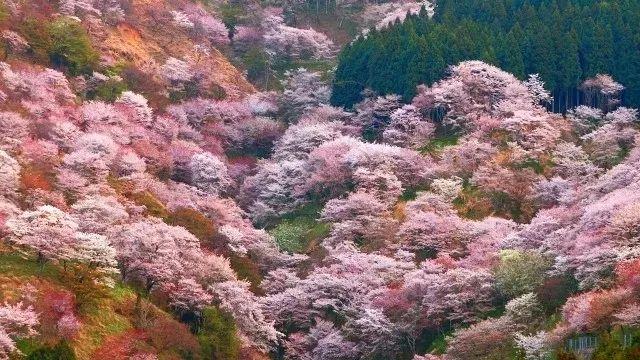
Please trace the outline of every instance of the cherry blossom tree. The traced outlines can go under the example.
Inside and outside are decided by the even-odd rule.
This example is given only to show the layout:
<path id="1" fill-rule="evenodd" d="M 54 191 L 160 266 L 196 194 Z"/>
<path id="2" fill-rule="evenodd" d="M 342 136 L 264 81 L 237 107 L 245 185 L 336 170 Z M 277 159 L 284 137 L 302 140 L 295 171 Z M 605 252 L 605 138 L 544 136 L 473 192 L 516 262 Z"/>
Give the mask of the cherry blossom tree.
<path id="1" fill-rule="evenodd" d="M 585 101 L 588 104 L 595 107 L 599 107 L 606 111 L 619 103 L 618 95 L 624 90 L 624 86 L 616 82 L 610 75 L 602 74 L 597 74 L 595 77 L 585 80 L 581 86 L 582 89 L 586 97 Z"/>
<path id="2" fill-rule="evenodd" d="M 530 74 L 525 84 L 531 93 L 532 93 L 537 104 L 545 104 L 549 103 L 552 99 L 550 94 L 544 87 L 544 82 L 540 78 L 539 74 Z"/>
<path id="3" fill-rule="evenodd" d="M 145 173 L 146 169 L 146 164 L 145 160 L 132 151 L 126 151 L 119 153 L 116 157 L 114 165 L 115 165 L 115 172 L 118 176 L 123 177 L 134 177 L 141 174 Z"/>
<path id="4" fill-rule="evenodd" d="M 170 84 L 174 89 L 178 90 L 182 90 L 185 84 L 192 80 L 195 76 L 195 74 L 187 62 L 173 57 L 169 57 L 166 61 L 162 67 L 162 75 Z"/>
<path id="5" fill-rule="evenodd" d="M 508 320 L 504 318 L 490 319 L 473 325 L 466 329 L 457 331 L 454 337 L 450 338 L 448 342 L 447 355 L 449 357 L 462 360 L 471 359 L 498 357 L 502 354 L 507 353 L 511 342 L 511 331 Z"/>
<path id="6" fill-rule="evenodd" d="M 200 313 L 204 307 L 210 304 L 213 298 L 213 296 L 204 289 L 202 287 L 199 283 L 192 279 L 180 279 L 170 293 L 170 299 L 169 306 L 175 311 L 183 316 L 190 314 L 194 315 L 196 319 L 200 317 Z"/>
<path id="7" fill-rule="evenodd" d="M 26 211 L 15 217 L 8 220 L 6 225 L 12 233 L 11 240 L 18 245 L 34 250 L 38 256 L 38 261 L 42 263 L 48 260 L 72 260 L 74 253 L 74 248 L 76 244 L 75 235 L 78 229 L 78 225 L 70 215 L 53 206 L 45 205 L 33 211 Z"/>
<path id="8" fill-rule="evenodd" d="M 426 145 L 435 132 L 435 125 L 422 117 L 414 106 L 410 105 L 406 105 L 394 111 L 390 116 L 390 123 L 383 133 L 383 140 L 387 143 L 393 145 L 414 148 L 418 149 Z"/>
<path id="9" fill-rule="evenodd" d="M 228 191 L 232 185 L 232 181 L 229 176 L 227 167 L 219 158 L 209 153 L 200 153 L 192 155 L 189 166 L 191 177 L 191 182 L 198 188 L 209 193 L 216 194 L 224 193 Z"/>
<path id="10" fill-rule="evenodd" d="M 35 327 L 39 324 L 38 317 L 32 307 L 25 307 L 21 302 L 14 305 L 6 303 L 0 307 L 0 357 L 8 359 L 10 355 L 16 351 L 15 338 L 31 337 L 37 334 Z"/>
<path id="11" fill-rule="evenodd" d="M 263 40 L 268 51 L 273 57 L 284 56 L 288 56 L 298 59 L 306 59 L 310 58 L 321 59 L 329 59 L 335 56 L 334 43 L 325 35 L 312 29 L 301 29 L 285 25 L 282 17 L 275 15 L 267 15 L 264 20 L 263 25 L 265 29 Z"/>
<path id="12" fill-rule="evenodd" d="M 375 3 L 367 4 L 361 16 L 367 29 L 373 27 L 380 29 L 387 27 L 398 21 L 402 22 L 408 14 L 414 15 L 419 13 L 423 6 L 432 17 L 434 9 L 434 5 L 426 0 L 421 2 L 409 2 L 405 3 L 401 2 Z"/>
<path id="13" fill-rule="evenodd" d="M 20 167 L 17 161 L 4 151 L 0 149 L 0 195 L 8 196 L 14 194 L 17 189 L 19 185 Z"/>
<path id="14" fill-rule="evenodd" d="M 409 213 L 406 221 L 401 225 L 397 234 L 398 240 L 398 244 L 402 249 L 422 254 L 434 254 L 441 251 L 461 251 L 470 240 L 471 236 L 470 232 L 471 230 L 470 226 L 455 216 L 442 216 L 432 212 L 421 212 Z"/>
<path id="15" fill-rule="evenodd" d="M 188 4 L 185 8 L 183 15 L 185 19 L 181 20 L 186 24 L 191 23 L 191 27 L 188 27 L 197 35 L 202 35 L 215 45 L 224 45 L 229 43 L 229 32 L 224 23 L 214 14 L 210 11 L 208 11 L 199 6 Z"/>
<path id="16" fill-rule="evenodd" d="M 353 120 L 356 125 L 360 127 L 363 137 L 370 140 L 377 140 L 383 133 L 387 127 L 392 121 L 392 114 L 396 113 L 396 121 L 412 122 L 415 128 L 406 130 L 415 130 L 418 115 L 415 108 L 403 108 L 400 102 L 400 96 L 396 95 L 390 95 L 375 97 L 371 94 L 360 103 L 356 105 L 357 114 Z M 404 124 L 397 124 L 396 125 L 401 126 Z M 420 134 L 414 134 L 416 137 Z M 411 126 L 409 123 L 405 125 Z"/>
<path id="17" fill-rule="evenodd" d="M 515 338 L 516 343 L 519 348 L 523 350 L 526 360 L 541 360 L 547 358 L 551 352 L 547 339 L 548 335 L 545 331 L 540 331 L 536 333 L 531 335 L 525 335 L 520 333 L 516 333 Z"/>
<path id="18" fill-rule="evenodd" d="M 12 91 L 13 99 L 17 100 L 30 114 L 40 117 L 46 114 L 58 114 L 62 110 L 62 106 L 71 104 L 75 100 L 75 96 L 67 79 L 62 73 L 52 69 L 38 70 L 29 69 L 13 70 L 10 65 L 0 61 L 0 75 L 6 87 Z"/>
<path id="19" fill-rule="evenodd" d="M 62 0 L 60 3 L 60 12 L 66 15 L 83 17 L 88 16 L 96 16 L 111 24 L 124 20 L 125 13 L 121 6 L 120 0 L 108 0 L 104 1 L 88 0 Z"/>
<path id="20" fill-rule="evenodd" d="M 124 279 L 139 284 L 144 292 L 148 293 L 157 288 L 193 274 L 199 268 L 195 265 L 201 261 L 203 256 L 198 239 L 181 227 L 170 226 L 158 221 L 146 220 L 129 225 L 113 228 L 112 233 L 109 237 L 113 246 L 117 251 L 117 260 Z"/>
<path id="21" fill-rule="evenodd" d="M 118 273 L 116 258 L 116 251 L 109 243 L 105 236 L 89 233 L 83 233 L 79 232 L 75 234 L 76 243 L 74 247 L 74 260 L 81 261 L 98 270 L 106 275 L 113 275 Z"/>
<path id="22" fill-rule="evenodd" d="M 266 320 L 259 302 L 257 302 L 255 296 L 249 290 L 249 285 L 247 282 L 235 281 L 228 281 L 213 286 L 212 290 L 220 304 L 220 308 L 233 314 L 242 333 L 249 338 L 252 344 L 264 350 L 268 350 L 274 347 L 281 335 L 280 333 L 276 331 L 272 324 Z"/>
<path id="23" fill-rule="evenodd" d="M 97 195 L 89 195 L 72 205 L 73 213 L 81 231 L 99 234 L 106 234 L 112 226 L 118 225 L 128 220 L 129 216 L 124 206 L 118 202 L 116 198 Z"/>
<path id="24" fill-rule="evenodd" d="M 483 115 L 496 114 L 499 110 L 499 105 L 503 107 L 508 103 L 512 106 L 531 108 L 536 100 L 527 87 L 512 75 L 502 71 L 497 68 L 479 61 L 465 61 L 449 69 L 450 76 L 428 88 L 421 85 L 418 89 L 418 94 L 413 101 L 413 105 L 425 114 L 437 119 L 442 118 L 445 124 L 454 129 L 468 130 L 474 127 L 473 119 Z"/>
<path id="25" fill-rule="evenodd" d="M 261 223 L 267 222 L 278 216 L 294 210 L 295 209 L 306 202 L 304 195 L 297 190 L 304 187 L 308 175 L 304 167 L 304 162 L 300 161 L 281 161 L 279 162 L 266 162 L 261 166 L 257 174 L 246 179 L 242 188 L 241 200 L 247 204 L 247 208 L 254 222 Z"/>
<path id="26" fill-rule="evenodd" d="M 25 142 L 29 131 L 28 126 L 28 121 L 18 114 L 13 112 L 0 112 L 0 131 L 2 131 L 3 135 L 2 139 L 0 139 L 0 149 L 5 151 L 12 152 L 16 151 L 21 144 Z"/>
<path id="27" fill-rule="evenodd" d="M 436 328 L 442 325 L 444 321 L 450 321 L 454 323 L 472 323 L 478 320 L 479 316 L 493 307 L 492 302 L 495 296 L 495 290 L 493 286 L 493 276 L 487 271 L 483 269 L 471 269 L 458 268 L 441 273 L 428 273 L 424 270 L 408 275 L 404 286 L 406 291 L 413 296 L 418 296 L 418 315 L 425 325 Z"/>
<path id="28" fill-rule="evenodd" d="M 321 215 L 321 219 L 332 224 L 331 236 L 324 241 L 324 245 L 328 247 L 352 246 L 357 245 L 375 248 L 380 246 L 392 236 L 396 223 L 386 205 L 372 195 L 365 192 L 351 193 L 346 199 L 333 199 L 326 204 Z"/>
<path id="29" fill-rule="evenodd" d="M 143 96 L 130 91 L 124 91 L 121 95 L 116 102 L 127 106 L 131 108 L 134 112 L 136 121 L 145 126 L 149 126 L 153 119 L 153 113 L 151 108 L 149 107 L 147 99 Z"/>
<path id="30" fill-rule="evenodd" d="M 341 136 L 339 130 L 335 124 L 327 123 L 309 125 L 305 124 L 299 124 L 289 127 L 282 137 L 276 141 L 272 158 L 277 161 L 288 160 L 292 161 L 299 160 L 305 160 L 311 152 L 313 150 L 324 143 L 335 139 Z"/>
<path id="31" fill-rule="evenodd" d="M 317 107 L 322 104 L 328 104 L 330 96 L 330 88 L 320 78 L 320 74 L 316 72 L 311 72 L 304 68 L 300 68 L 293 71 L 289 71 L 285 72 L 285 79 L 282 81 L 285 88 L 279 100 L 280 109 L 286 121 L 291 122 L 295 122 L 304 112 Z"/>

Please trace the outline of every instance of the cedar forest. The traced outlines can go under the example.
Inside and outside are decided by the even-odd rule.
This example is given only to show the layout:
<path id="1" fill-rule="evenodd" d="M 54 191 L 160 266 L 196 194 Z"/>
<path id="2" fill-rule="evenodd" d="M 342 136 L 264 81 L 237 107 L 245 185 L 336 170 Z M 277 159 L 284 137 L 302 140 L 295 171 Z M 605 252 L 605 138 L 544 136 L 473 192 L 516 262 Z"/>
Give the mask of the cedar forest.
<path id="1" fill-rule="evenodd" d="M 504 360 L 640 360 L 640 149 L 635 142 L 640 136 L 640 0 L 296 0 L 0 0 L 0 360 Z"/>

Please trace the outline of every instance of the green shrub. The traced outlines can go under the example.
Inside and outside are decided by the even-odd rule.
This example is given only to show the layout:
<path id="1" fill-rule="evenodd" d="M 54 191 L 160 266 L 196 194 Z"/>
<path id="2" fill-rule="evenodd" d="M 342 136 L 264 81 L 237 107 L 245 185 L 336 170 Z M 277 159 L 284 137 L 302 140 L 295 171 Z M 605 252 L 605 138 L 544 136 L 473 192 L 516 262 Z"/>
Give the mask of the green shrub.
<path id="1" fill-rule="evenodd" d="M 94 89 L 87 93 L 87 99 L 97 99 L 109 102 L 114 102 L 123 92 L 128 90 L 127 85 L 123 82 L 110 79 L 105 82 L 99 85 Z"/>
<path id="2" fill-rule="evenodd" d="M 5 22 L 5 21 L 9 19 L 10 15 L 10 14 L 5 4 L 4 3 L 0 3 L 0 24 Z"/>
<path id="3" fill-rule="evenodd" d="M 301 253 L 305 252 L 313 241 L 326 236 L 329 232 L 329 225 L 324 223 L 320 223 L 311 217 L 303 216 L 291 219 L 285 219 L 273 229 L 268 232 L 275 238 L 276 242 L 281 250 L 296 253 Z"/>
<path id="4" fill-rule="evenodd" d="M 169 213 L 166 219 L 167 224 L 177 226 L 182 226 L 204 243 L 206 241 L 211 241 L 216 233 L 216 230 L 213 222 L 201 213 L 191 208 L 179 208 Z"/>
<path id="5" fill-rule="evenodd" d="M 595 360 L 619 360 L 636 359 L 640 358 L 640 331 L 636 330 L 634 331 L 630 329 L 626 331 L 629 338 L 627 343 L 625 345 L 624 336 L 624 332 L 619 328 L 609 331 L 605 331 L 599 338 L 598 345 L 595 350 L 592 359 Z"/>
<path id="6" fill-rule="evenodd" d="M 548 260 L 538 253 L 532 251 L 522 252 L 515 250 L 502 250 L 500 253 L 500 262 L 495 271 L 495 275 L 497 284 L 502 293 L 508 298 L 514 298 L 527 293 L 535 291 L 538 287 L 542 285 L 545 279 L 545 272 L 549 268 L 550 264 Z"/>
<path id="7" fill-rule="evenodd" d="M 85 30 L 80 24 L 67 18 L 60 18 L 51 23 L 48 27 L 48 31 L 51 39 L 51 46 L 48 52 L 50 60 L 52 64 L 66 68 L 71 75 L 75 75 L 91 73 L 98 60 L 98 55 L 92 47 L 90 39 Z"/>
<path id="8" fill-rule="evenodd" d="M 37 350 L 28 355 L 27 360 L 75 360 L 76 358 L 75 354 L 73 350 L 66 341 L 62 341 L 53 347 L 44 347 Z"/>
<path id="9" fill-rule="evenodd" d="M 259 286 L 262 280 L 262 275 L 257 265 L 254 261 L 248 257 L 243 257 L 232 254 L 229 258 L 230 259 L 231 267 L 240 279 L 248 281 L 251 285 L 251 291 L 255 293 L 259 293 L 262 291 Z"/>
<path id="10" fill-rule="evenodd" d="M 131 194 L 129 197 L 132 200 L 138 205 L 145 206 L 147 214 L 153 216 L 163 219 L 168 218 L 168 212 L 164 205 L 149 191 L 144 191 Z"/>
<path id="11" fill-rule="evenodd" d="M 241 5 L 230 3 L 223 3 L 217 10 L 218 14 L 220 14 L 222 21 L 229 30 L 231 34 L 235 34 L 235 27 L 238 23 L 240 18 L 244 16 L 244 11 Z"/>
<path id="12" fill-rule="evenodd" d="M 48 23 L 37 19 L 29 18 L 20 24 L 19 29 L 22 34 L 29 43 L 30 45 L 30 53 L 37 61 L 49 64 L 49 50 L 51 47 L 51 37 L 48 28 Z"/>
<path id="13" fill-rule="evenodd" d="M 257 48 L 251 48 L 243 57 L 243 62 L 246 68 L 247 72 L 247 77 L 250 81 L 255 83 L 264 81 L 264 80 L 269 74 L 269 66 L 268 57 L 266 53 L 262 50 Z"/>
<path id="14" fill-rule="evenodd" d="M 208 359 L 232 360 L 239 358 L 240 342 L 236 335 L 236 327 L 232 316 L 214 307 L 208 307 L 203 310 L 202 315 L 202 324 L 198 333 L 198 337 L 203 353 L 203 358 Z"/>
<path id="15" fill-rule="evenodd" d="M 45 63 L 49 62 L 53 65 L 64 69 L 71 75 L 87 74 L 92 72 L 98 60 L 98 54 L 92 47 L 90 38 L 83 27 L 77 22 L 68 18 L 61 17 L 52 22 L 44 21 L 40 19 L 26 19 L 19 27 L 20 31 L 28 41 L 31 47 L 31 54 L 39 61 Z"/>

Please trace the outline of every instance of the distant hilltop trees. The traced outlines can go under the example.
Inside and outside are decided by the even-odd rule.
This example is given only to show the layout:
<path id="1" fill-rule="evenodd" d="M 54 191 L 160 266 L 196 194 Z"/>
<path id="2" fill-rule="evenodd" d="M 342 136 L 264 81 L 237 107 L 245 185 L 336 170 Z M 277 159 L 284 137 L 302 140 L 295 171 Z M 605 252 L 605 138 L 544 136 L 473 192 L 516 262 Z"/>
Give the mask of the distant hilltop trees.
<path id="1" fill-rule="evenodd" d="M 372 29 L 342 50 L 333 86 L 332 104 L 350 107 L 362 99 L 362 92 L 366 87 L 380 94 L 399 94 L 408 102 L 416 93 L 416 86 L 420 84 L 430 85 L 444 76 L 448 67 L 461 61 L 477 59 L 497 66 L 525 80 L 528 74 L 538 74 L 554 98 L 553 111 L 560 112 L 592 101 L 587 90 L 579 86 L 583 81 L 598 74 L 609 74 L 627 87 L 621 97 L 625 105 L 637 107 L 640 103 L 640 45 L 636 35 L 640 30 L 640 1 L 550 0 L 439 0 L 433 15 L 424 8 L 417 14 L 409 14 L 403 22 L 397 21 L 386 28 Z"/>

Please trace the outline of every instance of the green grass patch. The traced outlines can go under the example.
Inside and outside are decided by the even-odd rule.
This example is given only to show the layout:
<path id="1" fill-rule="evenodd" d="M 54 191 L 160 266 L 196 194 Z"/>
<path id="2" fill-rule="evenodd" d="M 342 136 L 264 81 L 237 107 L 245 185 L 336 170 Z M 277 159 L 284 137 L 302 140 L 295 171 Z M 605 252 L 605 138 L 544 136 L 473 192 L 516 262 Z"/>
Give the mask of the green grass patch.
<path id="1" fill-rule="evenodd" d="M 128 286 L 120 282 L 117 282 L 110 292 L 110 295 L 113 300 L 117 302 L 122 302 L 127 299 L 135 297 L 135 292 Z"/>
<path id="2" fill-rule="evenodd" d="M 296 253 L 302 253 L 307 251 L 310 244 L 315 240 L 320 239 L 329 234 L 329 224 L 318 222 L 314 218 L 306 217 L 300 217 L 293 219 L 285 219 L 273 229 L 269 232 L 276 240 L 276 242 L 281 250 Z"/>
<path id="3" fill-rule="evenodd" d="M 10 275 L 20 277 L 28 277 L 35 276 L 48 279 L 58 283 L 60 275 L 60 269 L 52 263 L 39 264 L 35 259 L 19 252 L 0 252 L 0 275 Z"/>
<path id="4" fill-rule="evenodd" d="M 21 338 L 16 340 L 16 346 L 19 351 L 26 356 L 28 356 L 32 353 L 41 348 L 42 344 L 33 338 Z"/>
<path id="5" fill-rule="evenodd" d="M 453 146 L 458 144 L 458 139 L 459 141 L 460 135 L 458 134 L 450 134 L 446 135 L 442 135 L 437 137 L 433 139 L 427 144 L 423 147 L 419 149 L 421 153 L 426 154 L 430 154 L 437 153 L 441 151 L 445 148 L 449 146 Z"/>
<path id="6" fill-rule="evenodd" d="M 529 168 L 533 170 L 536 174 L 543 174 L 545 168 L 544 166 L 539 160 L 535 159 L 528 159 L 516 165 L 517 170 L 518 169 L 524 169 Z"/>
<path id="7" fill-rule="evenodd" d="M 451 335 L 451 333 L 442 333 L 433 340 L 426 353 L 431 354 L 443 354 L 446 352 L 447 346 L 447 336 Z"/>
<path id="8" fill-rule="evenodd" d="M 425 189 L 412 188 L 408 188 L 403 191 L 403 192 L 399 198 L 399 201 L 412 201 L 416 199 L 419 192 L 427 190 Z"/>
<path id="9" fill-rule="evenodd" d="M 328 235 L 330 230 L 330 225 L 326 223 L 318 221 L 319 215 L 322 208 L 321 204 L 309 204 L 294 212 L 286 215 L 272 228 L 268 231 L 274 238 L 281 250 L 296 253 L 304 253 L 309 251 L 312 246 L 320 240 Z"/>

